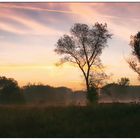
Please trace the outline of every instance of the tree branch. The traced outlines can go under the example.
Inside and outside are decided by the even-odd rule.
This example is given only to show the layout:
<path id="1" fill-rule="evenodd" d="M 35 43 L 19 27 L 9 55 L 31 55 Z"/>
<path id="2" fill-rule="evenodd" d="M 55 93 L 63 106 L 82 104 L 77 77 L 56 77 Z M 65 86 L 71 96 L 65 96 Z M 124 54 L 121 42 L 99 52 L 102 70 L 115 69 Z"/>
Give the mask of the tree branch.
<path id="1" fill-rule="evenodd" d="M 98 43 L 99 43 L 99 35 L 98 38 L 94 48 L 95 48 L 92 54 L 89 59 L 89 63 L 90 63 L 96 51 Z"/>
<path id="2" fill-rule="evenodd" d="M 84 41 L 83 39 L 82 44 L 82 46 L 84 50 L 84 53 L 86 58 L 86 62 L 89 67 L 89 62 L 88 57 L 85 46 Z"/>

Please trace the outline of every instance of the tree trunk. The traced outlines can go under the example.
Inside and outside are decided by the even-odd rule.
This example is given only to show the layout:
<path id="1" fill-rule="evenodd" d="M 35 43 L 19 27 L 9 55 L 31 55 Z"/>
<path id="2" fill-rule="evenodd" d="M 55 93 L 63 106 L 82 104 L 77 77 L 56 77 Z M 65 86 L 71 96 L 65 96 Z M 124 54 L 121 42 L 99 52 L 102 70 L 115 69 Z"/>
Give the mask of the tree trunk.
<path id="1" fill-rule="evenodd" d="M 90 89 L 89 82 L 89 76 L 87 76 L 86 78 L 85 76 L 86 84 L 87 93 L 89 93 Z"/>
<path id="2" fill-rule="evenodd" d="M 85 78 L 86 78 L 86 82 L 87 92 L 88 94 L 90 90 L 89 80 L 89 77 L 90 67 L 88 64 L 88 67 L 87 74 Z"/>

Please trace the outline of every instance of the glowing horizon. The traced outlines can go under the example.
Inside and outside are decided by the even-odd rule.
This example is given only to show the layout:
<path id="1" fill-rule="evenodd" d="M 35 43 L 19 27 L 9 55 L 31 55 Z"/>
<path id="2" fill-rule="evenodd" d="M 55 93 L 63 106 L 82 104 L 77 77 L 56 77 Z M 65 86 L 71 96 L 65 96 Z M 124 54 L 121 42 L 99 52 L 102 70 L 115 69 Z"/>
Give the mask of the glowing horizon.
<path id="1" fill-rule="evenodd" d="M 54 53 L 55 45 L 58 39 L 64 34 L 69 33 L 69 30 L 74 23 L 84 23 L 90 25 L 94 24 L 96 22 L 103 23 L 107 23 L 109 31 L 113 34 L 112 39 L 108 43 L 108 47 L 103 50 L 103 54 L 101 56 L 102 62 L 105 67 L 105 72 L 108 74 L 113 73 L 111 80 L 113 82 L 122 77 L 126 77 L 130 78 L 131 84 L 138 85 L 137 74 L 132 71 L 125 60 L 131 53 L 131 47 L 129 46 L 130 36 L 136 34 L 140 29 L 140 23 L 139 25 L 140 18 L 139 11 L 140 7 L 140 3 L 69 3 L 52 3 L 0 3 L 0 7 L 1 11 L 0 16 L 0 64 L 1 69 L 0 70 L 1 76 L 5 76 L 13 78 L 18 81 L 19 85 L 22 86 L 28 83 L 40 83 L 52 86 L 65 86 L 76 90 L 84 88 L 83 80 L 81 71 L 77 68 L 67 64 L 62 67 L 56 67 L 55 64 L 59 59 L 61 57 Z"/>

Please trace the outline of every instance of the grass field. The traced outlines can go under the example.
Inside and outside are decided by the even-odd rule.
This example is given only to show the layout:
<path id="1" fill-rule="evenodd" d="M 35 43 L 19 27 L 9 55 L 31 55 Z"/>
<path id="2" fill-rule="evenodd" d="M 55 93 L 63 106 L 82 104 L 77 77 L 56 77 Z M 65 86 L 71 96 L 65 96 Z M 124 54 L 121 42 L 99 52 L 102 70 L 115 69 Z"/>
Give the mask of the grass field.
<path id="1" fill-rule="evenodd" d="M 86 137 L 140 137 L 140 105 L 116 104 L 113 105 L 109 104 L 104 104 L 91 107 L 38 107 L 16 106 L 0 106 L 0 137 L 29 137 L 37 138 L 46 137 L 66 137 L 64 138 L 71 137 L 79 137 L 77 138 Z"/>

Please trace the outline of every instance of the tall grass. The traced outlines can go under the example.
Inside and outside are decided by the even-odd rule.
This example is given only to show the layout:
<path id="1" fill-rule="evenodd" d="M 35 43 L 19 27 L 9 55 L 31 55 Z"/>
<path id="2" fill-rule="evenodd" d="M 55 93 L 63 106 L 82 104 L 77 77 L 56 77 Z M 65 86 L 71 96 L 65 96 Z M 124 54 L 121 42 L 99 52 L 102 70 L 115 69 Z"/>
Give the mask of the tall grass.
<path id="1" fill-rule="evenodd" d="M 93 107 L 41 107 L 37 106 L 33 107 L 21 106 L 0 106 L 0 137 L 31 137 L 35 138 L 48 137 L 66 137 L 64 138 L 71 137 L 100 137 L 140 137 L 140 105 L 116 104 L 110 105 L 112 104 L 103 104 L 101 105 L 97 105 Z"/>

